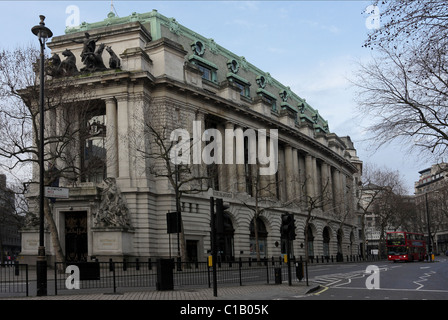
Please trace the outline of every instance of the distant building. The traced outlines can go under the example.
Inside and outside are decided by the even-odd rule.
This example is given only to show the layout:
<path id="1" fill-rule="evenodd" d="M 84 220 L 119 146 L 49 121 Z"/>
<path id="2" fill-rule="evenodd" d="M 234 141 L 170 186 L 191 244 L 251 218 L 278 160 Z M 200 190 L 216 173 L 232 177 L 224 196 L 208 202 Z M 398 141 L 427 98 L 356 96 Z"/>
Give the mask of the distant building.
<path id="1" fill-rule="evenodd" d="M 359 204 L 363 208 L 362 211 L 364 214 L 364 228 L 366 244 L 366 254 L 379 254 L 380 250 L 381 242 L 385 240 L 386 232 L 397 231 L 388 224 L 384 227 L 382 227 L 381 215 L 379 211 L 382 206 L 381 202 L 383 201 L 383 195 L 388 192 L 382 187 L 373 184 L 369 184 L 363 188 Z"/>
<path id="2" fill-rule="evenodd" d="M 448 163 L 439 163 L 420 171 L 419 181 L 415 182 L 415 194 L 416 204 L 419 216 L 420 227 L 420 231 L 426 235 L 428 234 L 428 221 L 427 217 L 429 216 L 429 224 L 432 240 L 432 251 L 437 254 L 439 253 L 444 254 L 448 249 Z"/>
<path id="3" fill-rule="evenodd" d="M 0 174 L 0 261 L 4 261 L 16 257 L 21 250 L 21 239 L 19 231 L 20 224 L 20 220 L 16 214 L 15 209 L 15 195 L 11 190 L 7 188 L 7 179 L 5 174 Z"/>

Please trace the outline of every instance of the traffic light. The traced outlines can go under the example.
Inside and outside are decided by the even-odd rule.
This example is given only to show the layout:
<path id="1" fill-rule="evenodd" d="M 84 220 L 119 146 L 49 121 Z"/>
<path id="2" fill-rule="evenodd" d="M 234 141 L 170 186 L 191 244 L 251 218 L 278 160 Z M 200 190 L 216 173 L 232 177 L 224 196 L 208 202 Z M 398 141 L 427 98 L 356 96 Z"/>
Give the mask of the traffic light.
<path id="1" fill-rule="evenodd" d="M 216 230 L 218 234 L 220 234 L 224 233 L 224 211 L 228 209 L 229 209 L 230 206 L 228 205 L 224 205 L 223 200 L 218 198 L 217 200 L 216 198 Z"/>
<path id="2" fill-rule="evenodd" d="M 295 221 L 293 215 L 294 214 L 283 214 L 281 219 L 282 223 L 281 228 L 281 237 L 288 240 L 295 240 L 296 236 L 295 231 Z"/>

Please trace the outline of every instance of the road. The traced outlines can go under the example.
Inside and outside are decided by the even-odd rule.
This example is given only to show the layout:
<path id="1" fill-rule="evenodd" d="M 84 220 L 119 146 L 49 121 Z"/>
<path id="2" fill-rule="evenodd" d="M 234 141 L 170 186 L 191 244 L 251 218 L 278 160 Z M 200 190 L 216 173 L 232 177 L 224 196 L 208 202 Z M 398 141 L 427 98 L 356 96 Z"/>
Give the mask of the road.
<path id="1" fill-rule="evenodd" d="M 382 260 L 375 265 L 371 263 L 364 263 L 333 265 L 314 265 L 309 268 L 309 280 L 322 286 L 316 292 L 306 295 L 284 297 L 288 299 L 325 300 L 335 299 L 342 300 L 448 300 L 448 258 L 440 256 L 435 262 L 423 262 L 395 263 Z M 370 270 L 365 270 L 370 266 Z M 373 273 L 374 269 L 378 273 Z"/>

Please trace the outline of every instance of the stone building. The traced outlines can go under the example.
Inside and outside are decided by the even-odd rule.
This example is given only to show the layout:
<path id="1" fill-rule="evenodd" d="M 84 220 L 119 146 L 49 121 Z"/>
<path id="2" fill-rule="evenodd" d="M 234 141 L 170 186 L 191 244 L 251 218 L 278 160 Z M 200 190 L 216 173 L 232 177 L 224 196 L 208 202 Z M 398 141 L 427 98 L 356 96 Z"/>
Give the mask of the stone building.
<path id="1" fill-rule="evenodd" d="M 447 183 L 448 163 L 439 163 L 420 171 L 419 181 L 415 181 L 415 199 L 417 211 L 417 222 L 416 229 L 427 236 L 428 234 L 428 216 L 429 218 L 429 229 L 431 233 L 431 248 L 433 253 L 440 254 L 445 254 L 448 250 L 448 185 Z"/>
<path id="2" fill-rule="evenodd" d="M 117 17 L 111 12 L 104 21 L 82 24 L 78 27 L 66 30 L 66 35 L 54 36 L 48 44 L 57 66 L 76 57 L 76 69 L 52 69 L 53 82 L 65 77 L 72 79 L 71 87 L 88 92 L 89 112 L 73 116 L 73 121 L 89 131 L 70 152 L 82 152 L 76 164 L 84 169 L 83 174 L 72 179 L 60 178 L 59 187 L 69 187 L 69 199 L 57 199 L 52 208 L 61 244 L 67 259 L 147 258 L 176 256 L 178 249 L 176 234 L 167 234 L 167 212 L 181 211 L 183 228 L 182 249 L 187 259 L 204 261 L 210 249 L 210 197 L 222 198 L 229 207 L 226 211 L 219 253 L 223 259 L 256 257 L 256 242 L 262 257 L 279 256 L 285 251 L 280 232 L 282 213 L 294 213 L 297 238 L 292 243 L 294 256 L 304 256 L 306 247 L 313 256 L 347 255 L 359 253 L 355 193 L 362 166 L 351 139 L 331 133 L 327 121 L 301 97 L 244 58 L 223 48 L 212 39 L 202 36 L 154 10 L 148 13 Z M 31 226 L 23 232 L 23 256 L 33 256 L 36 251 L 37 230 Z M 60 112 L 46 114 L 49 122 L 60 127 Z M 171 165 L 164 162 L 160 148 L 170 146 Z M 175 181 L 182 182 L 180 202 L 176 202 Z M 48 255 L 53 254 L 47 233 L 46 244 Z M 310 226 L 305 231 L 306 219 L 311 210 Z M 159 145 L 153 138 L 158 134 L 162 137 Z M 55 55 L 68 57 L 60 62 Z M 65 165 L 59 160 L 56 165 L 60 168 Z M 305 232 L 310 236 L 305 244 Z M 254 222 L 255 211 L 260 214 Z M 202 177 L 185 183 L 188 179 Z"/>

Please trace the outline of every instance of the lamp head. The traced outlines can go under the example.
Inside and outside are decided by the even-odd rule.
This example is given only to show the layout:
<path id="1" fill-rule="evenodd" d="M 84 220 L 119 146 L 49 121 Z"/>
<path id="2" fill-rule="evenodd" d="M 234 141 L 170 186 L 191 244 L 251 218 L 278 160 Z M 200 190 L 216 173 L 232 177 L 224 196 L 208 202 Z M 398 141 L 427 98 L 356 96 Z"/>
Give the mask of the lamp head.
<path id="1" fill-rule="evenodd" d="M 53 36 L 53 34 L 51 30 L 45 26 L 45 21 L 44 23 L 45 17 L 46 16 L 40 15 L 40 21 L 39 25 L 34 26 L 31 30 L 34 35 L 36 35 L 41 43 L 45 43 L 47 40 Z"/>

